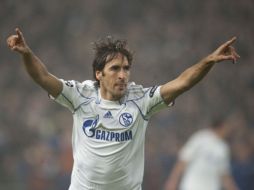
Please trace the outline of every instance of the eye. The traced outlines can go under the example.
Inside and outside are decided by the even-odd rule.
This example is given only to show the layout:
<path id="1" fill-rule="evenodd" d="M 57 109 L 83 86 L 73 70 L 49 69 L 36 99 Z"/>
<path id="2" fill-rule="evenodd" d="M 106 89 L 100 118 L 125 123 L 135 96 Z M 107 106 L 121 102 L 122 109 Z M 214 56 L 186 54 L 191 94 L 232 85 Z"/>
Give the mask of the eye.
<path id="1" fill-rule="evenodd" d="M 128 65 L 126 66 L 124 66 L 124 70 L 127 71 L 131 70 L 130 69 L 130 66 Z"/>
<path id="2" fill-rule="evenodd" d="M 115 71 L 119 70 L 121 68 L 119 66 L 115 65 L 111 67 L 110 70 Z"/>

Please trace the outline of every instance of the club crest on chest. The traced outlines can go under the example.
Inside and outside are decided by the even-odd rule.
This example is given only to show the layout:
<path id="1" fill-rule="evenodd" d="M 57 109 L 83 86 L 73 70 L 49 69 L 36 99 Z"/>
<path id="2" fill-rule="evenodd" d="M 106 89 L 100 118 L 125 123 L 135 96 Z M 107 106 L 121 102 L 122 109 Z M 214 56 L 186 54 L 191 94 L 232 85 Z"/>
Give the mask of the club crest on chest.
<path id="1" fill-rule="evenodd" d="M 119 118 L 119 121 L 122 126 L 126 127 L 130 126 L 133 122 L 133 117 L 130 113 L 124 112 L 126 113 L 122 113 Z"/>

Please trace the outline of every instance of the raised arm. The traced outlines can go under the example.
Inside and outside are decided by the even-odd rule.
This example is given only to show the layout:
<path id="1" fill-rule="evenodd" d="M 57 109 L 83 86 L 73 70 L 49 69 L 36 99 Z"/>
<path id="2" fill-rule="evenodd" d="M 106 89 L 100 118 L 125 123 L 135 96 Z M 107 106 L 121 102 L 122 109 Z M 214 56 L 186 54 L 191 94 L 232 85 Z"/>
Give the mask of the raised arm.
<path id="1" fill-rule="evenodd" d="M 17 27 L 16 31 L 16 35 L 11 35 L 7 40 L 7 44 L 11 50 L 15 51 L 21 54 L 23 59 L 23 60 L 26 70 L 32 79 L 44 89 L 51 95 L 54 97 L 58 96 L 62 90 L 62 84 L 60 80 L 56 77 L 50 73 L 48 71 L 46 67 L 42 62 L 32 51 L 26 43 L 22 33 Z"/>
<path id="2" fill-rule="evenodd" d="M 234 64 L 239 57 L 240 59 L 240 57 L 236 52 L 233 46 L 232 45 L 236 39 L 236 37 L 235 37 L 223 44 L 219 47 L 212 53 L 200 61 L 196 64 L 187 69 L 175 79 L 161 86 L 161 95 L 165 102 L 165 103 L 169 104 L 171 102 L 178 96 L 184 92 L 188 90 L 200 81 L 210 70 L 214 65 L 215 63 L 220 62 L 226 60 L 232 60 Z"/>

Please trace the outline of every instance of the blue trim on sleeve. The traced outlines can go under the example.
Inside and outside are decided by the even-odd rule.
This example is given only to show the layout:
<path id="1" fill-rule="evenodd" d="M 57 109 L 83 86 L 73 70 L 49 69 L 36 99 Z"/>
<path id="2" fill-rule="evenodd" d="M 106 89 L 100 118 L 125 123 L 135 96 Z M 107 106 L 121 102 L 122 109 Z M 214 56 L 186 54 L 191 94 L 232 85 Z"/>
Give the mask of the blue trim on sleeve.
<path id="1" fill-rule="evenodd" d="M 143 96 L 139 97 L 135 99 L 131 99 L 126 101 L 126 102 L 131 101 L 136 101 L 145 97 L 146 93 L 151 89 L 149 88 L 144 92 Z"/>
<path id="2" fill-rule="evenodd" d="M 84 102 L 83 102 L 77 106 L 78 107 L 74 109 L 74 113 L 75 112 L 79 109 L 81 109 L 79 108 L 83 105 L 87 105 L 92 102 L 92 99 L 89 100 Z"/>
<path id="3" fill-rule="evenodd" d="M 138 106 L 134 100 L 131 100 L 131 101 L 135 106 L 136 104 L 136 106 L 138 109 L 142 117 L 145 121 L 149 121 L 148 120 L 142 112 L 139 106 Z"/>
<path id="4" fill-rule="evenodd" d="M 153 109 L 153 108 L 162 103 L 162 102 L 166 105 L 164 101 L 165 100 L 161 100 L 161 101 L 151 107 L 149 112 L 146 114 L 149 115 L 149 114 Z"/>
<path id="5" fill-rule="evenodd" d="M 87 97 L 82 94 L 79 89 L 76 81 L 75 82 L 77 92 L 81 95 L 80 96 L 84 97 L 82 98 L 91 99 L 92 99 L 96 97 Z"/>
<path id="6" fill-rule="evenodd" d="M 74 109 L 74 106 L 72 102 L 62 93 L 61 94 L 72 106 Z"/>

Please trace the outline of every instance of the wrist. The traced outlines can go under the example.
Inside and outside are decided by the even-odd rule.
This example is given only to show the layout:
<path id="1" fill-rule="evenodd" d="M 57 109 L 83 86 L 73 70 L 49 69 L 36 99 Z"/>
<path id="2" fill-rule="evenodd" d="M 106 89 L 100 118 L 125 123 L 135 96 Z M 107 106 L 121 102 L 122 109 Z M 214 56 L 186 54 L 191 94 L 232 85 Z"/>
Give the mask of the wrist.
<path id="1" fill-rule="evenodd" d="M 29 57 L 33 55 L 33 54 L 32 50 L 28 47 L 27 48 L 23 48 L 25 49 L 20 53 L 25 57 Z"/>
<path id="2" fill-rule="evenodd" d="M 217 62 L 212 54 L 210 55 L 209 55 L 205 58 L 205 62 L 209 64 L 215 64 Z"/>

